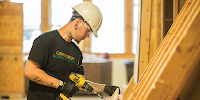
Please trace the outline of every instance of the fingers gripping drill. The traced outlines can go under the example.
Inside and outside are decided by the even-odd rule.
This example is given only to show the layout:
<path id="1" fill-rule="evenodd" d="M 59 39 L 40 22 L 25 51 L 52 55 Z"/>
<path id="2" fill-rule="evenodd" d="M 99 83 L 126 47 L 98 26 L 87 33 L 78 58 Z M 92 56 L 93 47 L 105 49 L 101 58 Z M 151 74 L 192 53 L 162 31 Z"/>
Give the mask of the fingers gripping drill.
<path id="1" fill-rule="evenodd" d="M 96 94 L 101 98 L 105 100 L 100 94 L 97 94 L 97 92 L 95 92 L 93 88 L 84 80 L 86 79 L 84 79 L 77 74 L 73 72 L 71 72 L 69 76 L 69 79 L 75 83 L 77 87 L 81 90 L 81 89 L 85 89 L 90 92 L 94 92 L 92 93 Z"/>

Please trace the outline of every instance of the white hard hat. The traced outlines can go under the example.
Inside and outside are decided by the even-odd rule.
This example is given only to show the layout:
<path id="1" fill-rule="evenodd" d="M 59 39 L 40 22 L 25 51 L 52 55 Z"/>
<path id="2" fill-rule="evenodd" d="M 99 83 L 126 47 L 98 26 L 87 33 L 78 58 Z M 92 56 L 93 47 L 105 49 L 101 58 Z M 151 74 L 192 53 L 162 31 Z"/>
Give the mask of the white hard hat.
<path id="1" fill-rule="evenodd" d="M 98 37 L 97 32 L 101 26 L 102 22 L 102 15 L 100 10 L 97 6 L 90 2 L 83 2 L 79 4 L 74 7 L 71 7 L 76 11 L 83 17 L 84 21 L 85 21 L 89 24 L 92 29 L 93 33 L 94 33 L 95 37 Z"/>

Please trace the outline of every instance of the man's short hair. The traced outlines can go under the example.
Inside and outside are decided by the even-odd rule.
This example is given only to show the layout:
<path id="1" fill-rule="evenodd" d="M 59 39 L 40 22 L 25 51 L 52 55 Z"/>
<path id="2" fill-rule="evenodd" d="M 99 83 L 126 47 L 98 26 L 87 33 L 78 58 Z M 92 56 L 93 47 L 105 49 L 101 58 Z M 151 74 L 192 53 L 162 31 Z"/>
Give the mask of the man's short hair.
<path id="1" fill-rule="evenodd" d="M 84 21 L 83 17 L 76 11 L 75 10 L 72 12 L 72 16 L 70 20 L 70 21 L 74 21 L 77 17 L 78 18 Z"/>

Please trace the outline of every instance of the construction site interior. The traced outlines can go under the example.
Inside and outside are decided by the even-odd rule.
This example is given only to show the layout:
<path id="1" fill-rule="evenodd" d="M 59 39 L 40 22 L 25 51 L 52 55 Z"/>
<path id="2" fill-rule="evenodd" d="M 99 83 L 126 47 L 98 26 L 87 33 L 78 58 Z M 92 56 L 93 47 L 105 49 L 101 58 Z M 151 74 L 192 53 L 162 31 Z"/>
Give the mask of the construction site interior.
<path id="1" fill-rule="evenodd" d="M 98 83 L 116 86 L 120 87 L 120 93 L 124 98 L 124 100 L 200 100 L 200 26 L 200 0 L 0 0 L 0 100 L 26 100 L 27 93 L 28 89 L 29 81 L 24 75 L 24 68 L 34 39 L 42 33 L 60 28 L 68 22 L 72 14 L 72 7 L 81 2 L 91 2 L 97 5 L 102 12 L 103 20 L 102 25 L 98 32 L 98 39 L 93 35 L 77 44 L 83 55 L 83 66 L 86 79 Z M 75 100 L 102 100 L 97 95 L 80 92 L 78 92 L 70 99 Z M 107 100 L 118 100 L 118 93 L 117 91 L 110 97 L 104 93 L 101 95 Z"/>

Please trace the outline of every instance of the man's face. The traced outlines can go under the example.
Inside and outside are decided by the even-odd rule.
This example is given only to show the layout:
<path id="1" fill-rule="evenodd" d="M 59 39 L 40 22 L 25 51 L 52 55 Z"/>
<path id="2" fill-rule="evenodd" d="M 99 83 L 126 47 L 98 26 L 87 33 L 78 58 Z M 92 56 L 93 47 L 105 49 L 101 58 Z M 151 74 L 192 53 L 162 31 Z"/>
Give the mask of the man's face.
<path id="1" fill-rule="evenodd" d="M 78 32 L 76 36 L 78 37 L 74 40 L 78 43 L 80 43 L 80 41 L 85 39 L 86 37 L 89 38 L 89 37 L 92 32 L 92 30 L 90 26 L 88 26 L 90 25 L 85 22 L 81 20 L 80 19 L 81 23 L 80 24 L 77 32 Z"/>

